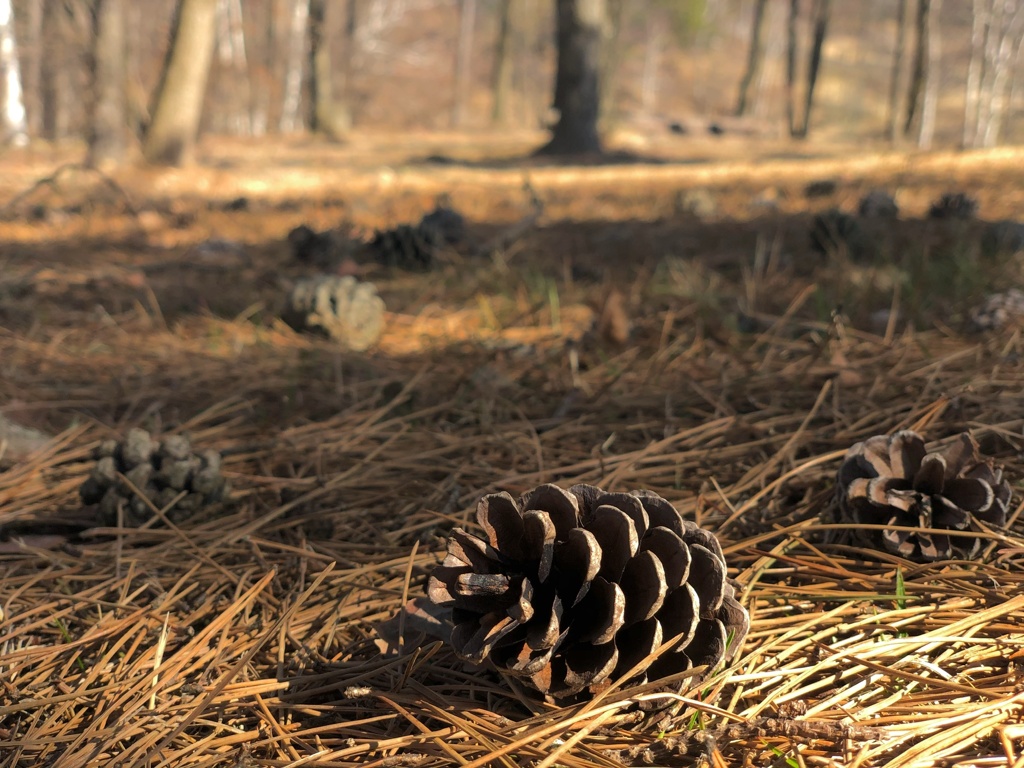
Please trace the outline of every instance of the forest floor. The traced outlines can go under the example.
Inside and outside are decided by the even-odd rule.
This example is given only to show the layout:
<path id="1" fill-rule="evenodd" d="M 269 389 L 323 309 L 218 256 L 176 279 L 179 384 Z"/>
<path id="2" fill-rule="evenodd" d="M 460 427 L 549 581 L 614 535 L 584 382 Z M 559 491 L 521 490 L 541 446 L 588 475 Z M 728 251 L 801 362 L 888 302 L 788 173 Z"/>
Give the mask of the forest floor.
<path id="1" fill-rule="evenodd" d="M 122 170 L 107 176 L 80 169 L 75 149 L 8 154 L 0 159 L 0 668 L 0 763 L 6 766 L 172 766 L 695 765 L 997 766 L 1023 764 L 1024 530 L 1018 520 L 1024 483 L 1024 340 L 1017 325 L 979 334 L 969 326 L 969 310 L 991 292 L 1021 285 L 1023 254 L 988 244 L 989 222 L 1024 218 L 1023 152 L 868 154 L 849 147 L 759 147 L 734 139 L 642 147 L 648 157 L 566 166 L 514 160 L 540 137 L 358 136 L 351 144 L 207 142 L 198 167 L 183 171 Z M 719 537 L 753 624 L 741 654 L 698 684 L 684 681 L 657 712 L 640 717 L 634 701 L 651 690 L 612 688 L 592 702 L 558 708 L 460 662 L 442 644 L 409 642 L 400 653 L 382 653 L 375 628 L 421 591 L 451 526 L 471 524 L 477 498 L 496 489 L 518 494 L 546 482 L 654 490 Z M 1015 492 L 1008 531 L 989 533 L 980 559 L 922 565 L 829 539 L 819 515 L 832 504 L 835 469 L 851 444 L 909 427 L 936 446 L 969 429 L 1004 468 Z M 360 263 L 387 305 L 385 335 L 365 354 L 293 330 L 277 318 L 290 283 L 311 270 L 291 259 L 285 236 L 293 226 L 342 227 L 355 239 L 425 214 L 442 194 L 468 219 L 465 240 L 442 253 L 436 270 L 416 274 Z M 223 452 L 232 496 L 177 523 L 156 519 L 139 529 L 104 527 L 77 496 L 97 444 L 137 426 Z M 865 226 L 861 250 L 811 248 L 813 216 L 834 207 L 851 212 L 872 188 L 896 194 L 901 218 Z M 948 191 L 964 191 L 979 201 L 977 219 L 928 220 L 929 203 Z M 615 290 L 632 327 L 625 344 L 600 329 Z"/>

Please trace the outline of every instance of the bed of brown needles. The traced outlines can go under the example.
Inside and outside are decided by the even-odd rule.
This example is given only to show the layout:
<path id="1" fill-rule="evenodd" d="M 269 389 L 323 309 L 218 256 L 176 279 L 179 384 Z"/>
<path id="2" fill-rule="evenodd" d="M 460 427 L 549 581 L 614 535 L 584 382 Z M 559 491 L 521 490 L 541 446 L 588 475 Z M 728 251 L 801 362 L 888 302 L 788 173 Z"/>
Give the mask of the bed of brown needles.
<path id="1" fill-rule="evenodd" d="M 547 203 L 542 218 L 531 221 L 518 170 L 496 180 L 447 171 L 433 184 L 363 188 L 295 206 L 253 198 L 230 212 L 202 200 L 171 204 L 140 192 L 152 180 L 117 179 L 121 192 L 93 210 L 10 215 L 0 228 L 8 246 L 0 261 L 0 416 L 51 437 L 30 447 L 0 439 L 0 764 L 11 766 L 281 767 L 290 766 L 803 766 L 1018 766 L 1024 764 L 1024 533 L 1019 518 L 1024 477 L 1024 339 L 1012 328 L 982 335 L 965 331 L 966 308 L 986 290 L 1007 286 L 1014 261 L 984 262 L 970 225 L 943 232 L 921 218 L 924 202 L 892 228 L 900 259 L 863 266 L 808 251 L 808 216 L 792 200 L 809 176 L 796 165 L 775 186 L 782 208 L 740 212 L 768 183 L 754 173 L 721 182 L 719 210 L 703 219 L 675 209 L 665 168 L 648 185 L 634 169 L 581 171 L 572 180 L 537 171 L 532 191 Z M 450 527 L 471 525 L 476 498 L 495 489 L 518 493 L 544 482 L 652 489 L 719 536 L 753 622 L 743 650 L 730 666 L 673 686 L 613 687 L 588 703 L 555 708 L 486 670 L 469 668 L 438 642 L 423 639 L 413 616 L 398 624 L 399 648 L 385 652 L 374 628 L 422 590 Z M 1008 531 L 987 531 L 981 559 L 920 565 L 834 541 L 819 515 L 832 500 L 834 470 L 851 443 L 910 427 L 936 446 L 969 429 L 1006 470 L 1016 492 Z M 419 275 L 366 267 L 389 307 L 387 332 L 370 353 L 344 353 L 327 340 L 296 334 L 274 317 L 281 282 L 302 272 L 289 261 L 283 235 L 296 223 L 350 223 L 368 230 L 425 207 L 442 190 L 469 216 L 469 243 L 445 255 L 438 270 Z M 142 529 L 101 528 L 76 496 L 97 443 L 135 427 L 189 435 L 194 445 L 222 451 L 233 496 L 175 525 L 158 514 Z M 614 286 L 632 327 L 625 345 L 595 326 Z M 970 175 L 983 210 L 1017 199 L 1019 187 L 984 196 L 983 175 L 1012 179 L 1014 160 Z M 195 246 L 209 236 L 236 239 L 245 254 L 211 260 Z M 899 181 L 915 201 L 945 188 L 901 166 Z M 880 167 L 850 180 L 848 194 L 895 179 Z"/>

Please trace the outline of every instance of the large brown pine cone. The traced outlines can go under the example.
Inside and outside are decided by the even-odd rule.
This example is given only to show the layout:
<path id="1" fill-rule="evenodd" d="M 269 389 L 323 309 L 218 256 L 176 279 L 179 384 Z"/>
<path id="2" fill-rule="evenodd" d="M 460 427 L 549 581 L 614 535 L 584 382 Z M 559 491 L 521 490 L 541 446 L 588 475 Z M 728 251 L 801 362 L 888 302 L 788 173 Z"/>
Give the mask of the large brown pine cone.
<path id="1" fill-rule="evenodd" d="M 837 490 L 840 518 L 843 522 L 908 527 L 918 530 L 884 529 L 879 537 L 876 531 L 864 531 L 870 544 L 880 542 L 889 551 L 911 559 L 929 561 L 977 556 L 982 541 L 977 536 L 944 534 L 942 530 L 970 532 L 974 520 L 1000 528 L 1006 524 L 1011 490 L 999 467 L 981 455 L 974 439 L 966 432 L 943 451 L 928 453 L 922 438 L 916 432 L 905 430 L 891 435 L 875 436 L 850 448 L 838 471 Z"/>
<path id="2" fill-rule="evenodd" d="M 486 541 L 456 527 L 449 536 L 447 558 L 432 573 L 427 591 L 432 602 L 452 609 L 452 644 L 458 656 L 475 663 L 487 662 L 555 699 L 596 692 L 639 664 L 642 669 L 630 681 L 654 680 L 701 665 L 714 666 L 737 653 L 750 626 L 747 611 L 736 601 L 734 587 L 728 582 L 722 549 L 714 535 L 683 519 L 668 501 L 650 492 L 608 493 L 594 486 L 576 485 L 566 491 L 554 485 L 541 485 L 518 500 L 503 492 L 481 498 L 476 517 L 486 536 Z M 653 660 L 653 651 L 671 640 L 671 647 Z"/>

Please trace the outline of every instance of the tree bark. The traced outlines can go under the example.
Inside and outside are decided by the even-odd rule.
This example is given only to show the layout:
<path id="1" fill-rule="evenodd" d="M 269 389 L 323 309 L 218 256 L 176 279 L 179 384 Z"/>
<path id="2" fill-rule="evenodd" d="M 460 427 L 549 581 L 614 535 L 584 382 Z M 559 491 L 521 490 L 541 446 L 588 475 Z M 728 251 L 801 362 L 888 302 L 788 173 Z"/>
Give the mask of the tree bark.
<path id="1" fill-rule="evenodd" d="M 982 134 L 982 147 L 992 147 L 997 144 L 1006 104 L 1006 95 L 1015 43 L 1021 36 L 1021 27 L 1024 20 L 1024 8 L 1019 5 L 1017 0 L 1006 0 L 1003 5 L 1003 12 L 1000 20 L 999 41 L 991 67 L 992 83 L 989 93 L 990 105 L 987 111 L 988 119 Z"/>
<path id="2" fill-rule="evenodd" d="M 972 30 L 971 39 L 971 52 L 968 67 L 965 90 L 965 103 L 962 142 L 964 147 L 969 147 L 973 145 L 977 131 L 977 125 L 979 117 L 979 95 L 985 51 L 984 44 L 985 36 L 986 0 L 973 0 Z"/>
<path id="3" fill-rule="evenodd" d="M 909 135 L 919 112 L 928 66 L 927 52 L 928 48 L 929 15 L 931 7 L 931 0 L 919 0 L 915 23 L 915 38 L 912 65 L 912 72 L 906 100 L 906 114 L 903 129 L 905 135 Z"/>
<path id="4" fill-rule="evenodd" d="M 94 28 L 92 54 L 92 97 L 88 144 L 87 163 L 92 167 L 102 167 L 120 162 L 125 154 L 127 142 L 126 97 L 125 89 L 126 39 L 126 21 L 124 0 L 97 0 L 94 9 Z"/>
<path id="5" fill-rule="evenodd" d="M 600 111 L 600 78 L 601 48 L 606 20 L 605 0 L 556 0 L 557 69 L 553 104 L 559 115 L 551 140 L 538 151 L 542 154 L 569 155 L 601 152 L 601 143 L 597 128 Z"/>
<path id="6" fill-rule="evenodd" d="M 215 41 L 217 0 L 179 0 L 170 46 L 157 96 L 152 119 L 145 136 L 143 154 L 148 163 L 169 165 L 182 165 L 191 161 L 202 113 L 203 102 Z"/>
<path id="7" fill-rule="evenodd" d="M 293 0 L 290 29 L 288 39 L 288 51 L 284 82 L 284 91 L 282 109 L 279 128 L 284 133 L 298 131 L 300 120 L 300 110 L 302 91 L 304 53 L 306 44 L 305 37 L 309 19 L 310 0 Z"/>
<path id="8" fill-rule="evenodd" d="M 42 61 L 44 53 L 43 17 L 44 13 L 44 0 L 31 0 L 27 3 L 25 28 L 26 32 L 23 61 L 22 78 L 25 90 L 28 130 L 30 136 L 40 136 L 42 127 Z"/>
<path id="9" fill-rule="evenodd" d="M 899 108 L 900 102 L 899 95 L 901 91 L 900 85 L 904 60 L 907 19 L 907 0 L 898 0 L 897 23 L 897 35 L 894 50 L 890 84 L 886 130 L 886 134 L 893 143 L 898 139 Z"/>
<path id="10" fill-rule="evenodd" d="M 927 74 L 923 99 L 919 132 L 918 137 L 918 147 L 922 149 L 930 148 L 934 135 L 934 131 L 940 87 L 939 68 L 941 57 L 941 35 L 939 23 L 939 15 L 941 8 L 941 0 L 933 0 L 929 16 L 927 39 L 927 51 L 928 61 L 926 69 Z"/>
<path id="11" fill-rule="evenodd" d="M 217 54 L 220 70 L 228 76 L 218 78 L 216 95 L 219 108 L 218 122 L 224 130 L 237 135 L 252 135 L 251 98 L 251 85 L 247 58 L 241 0 L 217 0 Z"/>
<path id="12" fill-rule="evenodd" d="M 790 0 L 789 11 L 787 19 L 786 81 L 786 113 L 790 136 L 795 136 L 797 131 L 796 100 L 797 49 L 798 45 L 797 32 L 797 24 L 799 13 L 799 0 Z"/>
<path id="13" fill-rule="evenodd" d="M 511 87 L 512 64 L 511 47 L 512 25 L 512 0 L 499 0 L 498 15 L 499 22 L 497 39 L 495 45 L 494 64 L 492 72 L 492 92 L 493 96 L 491 118 L 492 124 L 502 124 L 507 122 L 508 116 L 508 100 Z"/>
<path id="14" fill-rule="evenodd" d="M 808 133 L 815 89 L 821 64 L 823 45 L 826 37 L 831 8 L 831 0 L 815 0 L 813 12 L 813 35 L 809 58 L 803 115 L 797 138 L 806 138 Z"/>
<path id="15" fill-rule="evenodd" d="M 739 87 L 739 93 L 735 113 L 738 118 L 747 114 L 750 107 L 750 90 L 760 71 L 764 60 L 764 32 L 767 0 L 755 0 L 754 12 L 746 68 Z"/>
<path id="16" fill-rule="evenodd" d="M 451 127 L 458 128 L 464 124 L 467 114 L 467 101 L 470 96 L 472 70 L 471 66 L 476 14 L 476 0 L 458 0 L 459 21 L 453 82 L 454 86 L 451 119 Z"/>
<path id="17" fill-rule="evenodd" d="M 24 104 L 20 69 L 14 23 L 13 10 L 11 0 L 0 0 L 0 69 L 2 69 L 4 82 L 4 95 L 2 113 L 6 141 L 16 146 L 25 146 L 28 142 L 27 116 Z"/>
<path id="18" fill-rule="evenodd" d="M 311 0 L 309 6 L 309 55 L 310 89 L 310 114 L 309 121 L 310 129 L 333 140 L 342 140 L 349 129 L 347 113 L 335 97 L 333 86 L 333 68 L 329 35 L 326 32 L 327 5 L 326 0 Z"/>

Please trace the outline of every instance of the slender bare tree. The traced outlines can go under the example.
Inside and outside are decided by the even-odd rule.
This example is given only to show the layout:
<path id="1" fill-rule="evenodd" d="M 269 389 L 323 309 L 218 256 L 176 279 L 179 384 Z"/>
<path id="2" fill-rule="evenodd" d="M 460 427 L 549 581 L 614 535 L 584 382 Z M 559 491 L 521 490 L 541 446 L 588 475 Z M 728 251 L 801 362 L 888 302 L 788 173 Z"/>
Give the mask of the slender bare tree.
<path id="1" fill-rule="evenodd" d="M 302 95 L 303 67 L 306 49 L 306 36 L 311 0 L 293 0 L 291 12 L 291 23 L 289 28 L 287 62 L 285 72 L 283 101 L 279 129 L 283 132 L 294 132 L 300 128 L 300 111 Z"/>
<path id="2" fill-rule="evenodd" d="M 498 30 L 495 46 L 494 62 L 491 81 L 493 98 L 492 104 L 491 121 L 494 125 L 507 122 L 509 93 L 511 87 L 512 73 L 511 39 L 512 35 L 512 0 L 499 0 L 497 13 L 498 19 Z"/>
<path id="3" fill-rule="evenodd" d="M 217 0 L 179 0 L 170 45 L 150 122 L 143 144 L 143 155 L 149 163 L 181 166 L 191 161 L 202 112 L 203 100 L 215 42 Z"/>
<path id="4" fill-rule="evenodd" d="M 764 34 L 767 0 L 755 0 L 746 67 L 740 83 L 735 115 L 742 117 L 747 113 L 750 107 L 750 91 L 760 72 L 764 61 Z"/>
<path id="5" fill-rule="evenodd" d="M 903 75 L 903 64 L 907 29 L 908 5 L 907 0 L 898 0 L 897 11 L 897 33 L 894 48 L 890 84 L 886 130 L 886 134 L 892 141 L 896 141 L 899 135 L 898 128 L 900 109 L 900 103 L 901 83 Z"/>
<path id="6" fill-rule="evenodd" d="M 941 39 L 941 27 L 939 22 L 942 0 L 932 0 L 932 5 L 928 20 L 927 41 L 927 74 L 921 112 L 921 117 L 918 135 L 918 146 L 922 149 L 930 148 L 934 137 L 940 87 Z"/>
<path id="7" fill-rule="evenodd" d="M 477 6 L 476 0 L 458 0 L 459 19 L 454 72 L 454 94 L 451 121 L 452 127 L 459 127 L 464 124 L 467 114 L 467 102 L 470 97 L 470 92 L 472 69 L 471 65 Z"/>
<path id="8" fill-rule="evenodd" d="M 28 143 L 27 115 L 24 103 L 19 59 L 15 31 L 13 9 L 11 0 L 0 0 L 0 67 L 2 71 L 4 86 L 4 95 L 2 113 L 6 141 L 17 146 L 22 146 Z"/>
<path id="9" fill-rule="evenodd" d="M 310 86 L 309 123 L 310 129 L 333 140 L 342 140 L 350 128 L 350 116 L 343 102 L 335 96 L 331 39 L 328 33 L 327 24 L 328 5 L 326 0 L 311 0 L 309 6 L 309 78 Z"/>

